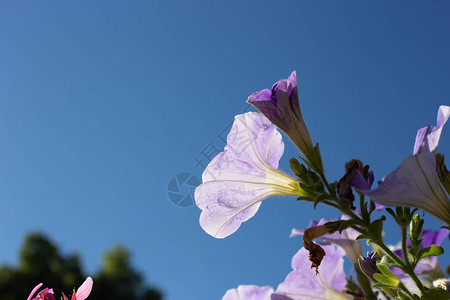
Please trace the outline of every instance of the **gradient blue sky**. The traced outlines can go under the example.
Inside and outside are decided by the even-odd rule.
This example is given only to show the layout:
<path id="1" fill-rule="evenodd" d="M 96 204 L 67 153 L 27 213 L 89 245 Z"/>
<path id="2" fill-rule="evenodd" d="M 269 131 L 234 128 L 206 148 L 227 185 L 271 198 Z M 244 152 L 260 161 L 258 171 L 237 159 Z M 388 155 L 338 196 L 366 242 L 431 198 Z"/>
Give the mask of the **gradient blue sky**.
<path id="1" fill-rule="evenodd" d="M 446 1 L 419 2 L 379 1 L 79 1 L 70 3 L 58 1 L 5 1 L 0 4 L 0 248 L 0 263 L 15 263 L 25 233 L 41 230 L 59 244 L 65 252 L 79 251 L 88 272 L 95 272 L 105 251 L 117 242 L 125 244 L 133 252 L 133 264 L 143 272 L 149 282 L 161 288 L 168 299 L 219 299 L 227 289 L 241 284 L 278 285 L 290 270 L 291 258 L 300 247 L 301 239 L 288 239 L 292 227 L 304 228 L 312 218 L 339 217 L 334 211 L 320 207 L 315 211 L 312 206 L 289 197 L 273 197 L 266 200 L 255 217 L 245 224 L 233 235 L 223 240 L 217 240 L 205 234 L 198 224 L 199 211 L 196 207 L 178 208 L 167 199 L 167 186 L 172 176 L 185 171 L 200 177 L 202 169 L 196 166 L 194 159 L 212 141 L 220 148 L 219 133 L 243 110 L 248 96 L 297 70 L 302 111 L 314 141 L 319 142 L 329 178 L 334 181 L 343 175 L 345 160 L 358 158 L 371 165 L 378 180 L 398 166 L 412 151 L 416 129 L 435 122 L 438 106 L 450 102 L 450 4 Z M 288 159 L 298 153 L 286 138 L 287 147 L 280 168 L 289 173 Z M 443 131 L 439 152 L 450 153 L 450 136 L 448 128 Z M 397 243 L 394 226 L 388 225 L 387 241 Z M 430 217 L 426 224 L 436 229 L 442 224 Z"/>

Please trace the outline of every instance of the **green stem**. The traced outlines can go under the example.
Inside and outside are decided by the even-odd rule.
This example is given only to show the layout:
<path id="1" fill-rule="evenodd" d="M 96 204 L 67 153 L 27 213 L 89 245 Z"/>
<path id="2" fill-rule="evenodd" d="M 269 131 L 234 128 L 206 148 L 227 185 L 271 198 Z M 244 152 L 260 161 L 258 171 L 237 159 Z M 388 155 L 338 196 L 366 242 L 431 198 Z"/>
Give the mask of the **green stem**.
<path id="1" fill-rule="evenodd" d="M 406 227 L 403 226 L 401 229 L 402 231 L 402 252 L 404 259 L 405 262 L 408 267 L 411 268 L 411 264 L 409 259 L 409 255 L 407 250 L 406 239 L 407 235 L 406 231 Z"/>
<path id="2" fill-rule="evenodd" d="M 414 270 L 404 262 L 396 255 L 381 241 L 372 241 L 379 247 L 396 262 L 406 274 L 410 276 L 411 278 L 415 283 L 423 295 L 425 293 L 425 289 L 423 285 L 417 276 L 414 272 Z"/>
<path id="3" fill-rule="evenodd" d="M 326 178 L 326 177 L 323 172 L 318 172 L 319 176 L 321 177 L 322 181 L 325 185 L 330 195 L 335 195 L 336 191 L 332 191 L 331 188 L 331 187 L 328 182 Z"/>

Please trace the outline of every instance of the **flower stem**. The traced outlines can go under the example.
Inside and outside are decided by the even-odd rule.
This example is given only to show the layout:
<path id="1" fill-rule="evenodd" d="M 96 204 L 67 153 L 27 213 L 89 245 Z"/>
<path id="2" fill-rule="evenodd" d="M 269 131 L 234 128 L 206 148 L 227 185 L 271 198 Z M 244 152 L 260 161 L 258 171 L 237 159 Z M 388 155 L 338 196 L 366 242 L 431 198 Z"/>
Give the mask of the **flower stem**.
<path id="1" fill-rule="evenodd" d="M 406 228 L 404 225 L 401 229 L 402 231 L 402 252 L 404 260 L 406 264 L 409 268 L 411 268 L 411 264 L 409 260 L 409 255 L 407 250 L 406 237 L 407 237 Z"/>
<path id="2" fill-rule="evenodd" d="M 425 293 L 425 289 L 423 285 L 417 276 L 414 272 L 410 265 L 408 265 L 403 261 L 396 255 L 381 241 L 372 241 L 378 246 L 398 264 L 400 265 L 402 270 L 408 275 L 411 277 L 411 278 L 415 283 L 423 295 Z"/>

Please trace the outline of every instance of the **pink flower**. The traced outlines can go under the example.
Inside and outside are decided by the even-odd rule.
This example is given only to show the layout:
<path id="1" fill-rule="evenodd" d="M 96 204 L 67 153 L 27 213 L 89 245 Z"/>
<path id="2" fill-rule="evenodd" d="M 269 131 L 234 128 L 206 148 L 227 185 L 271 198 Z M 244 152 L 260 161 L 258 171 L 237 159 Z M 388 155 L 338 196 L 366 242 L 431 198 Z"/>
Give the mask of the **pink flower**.
<path id="1" fill-rule="evenodd" d="M 32 298 L 33 296 L 39 289 L 43 284 L 44 283 L 40 283 L 34 288 L 28 297 L 27 300 L 56 300 L 53 293 L 53 289 L 50 289 L 46 288 L 39 292 L 35 298 Z"/>
<path id="2" fill-rule="evenodd" d="M 85 281 L 72 296 L 71 300 L 85 300 L 89 295 L 92 289 L 93 281 L 91 277 L 88 277 Z M 40 283 L 34 288 L 28 297 L 27 300 L 56 300 L 55 295 L 54 297 L 53 289 L 50 289 L 46 288 L 39 292 L 36 297 L 32 298 L 35 293 L 40 289 L 43 284 L 44 283 Z M 68 299 L 63 293 L 63 298 L 64 300 L 68 300 Z"/>
<path id="3" fill-rule="evenodd" d="M 87 278 L 85 281 L 72 296 L 71 300 L 82 300 L 86 299 L 89 295 L 92 289 L 93 283 L 93 281 L 91 277 L 87 277 Z M 63 298 L 64 300 L 68 300 L 68 299 L 63 293 Z"/>

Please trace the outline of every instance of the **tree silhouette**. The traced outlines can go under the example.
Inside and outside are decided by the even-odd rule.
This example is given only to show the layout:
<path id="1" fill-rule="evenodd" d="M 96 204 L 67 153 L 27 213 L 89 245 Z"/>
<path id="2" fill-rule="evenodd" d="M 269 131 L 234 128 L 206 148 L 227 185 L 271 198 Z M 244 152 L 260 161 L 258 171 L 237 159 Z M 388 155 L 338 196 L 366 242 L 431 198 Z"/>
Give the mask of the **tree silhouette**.
<path id="1" fill-rule="evenodd" d="M 78 255 L 72 254 L 65 256 L 60 253 L 56 245 L 43 235 L 39 233 L 34 233 L 27 236 L 20 252 L 20 261 L 17 267 L 4 265 L 0 267 L 0 290 L 1 300 L 13 300 L 26 299 L 33 287 L 42 281 L 46 287 L 54 288 L 55 296 L 60 297 L 60 291 L 70 295 L 73 289 L 79 286 L 85 278 Z M 88 299 L 93 300 L 162 300 L 162 294 L 158 290 L 148 287 L 140 273 L 131 266 L 130 259 L 130 253 L 122 246 L 118 245 L 114 247 L 104 255 L 102 267 L 95 276 L 91 276 L 94 280 L 94 286 L 91 294 Z"/>

